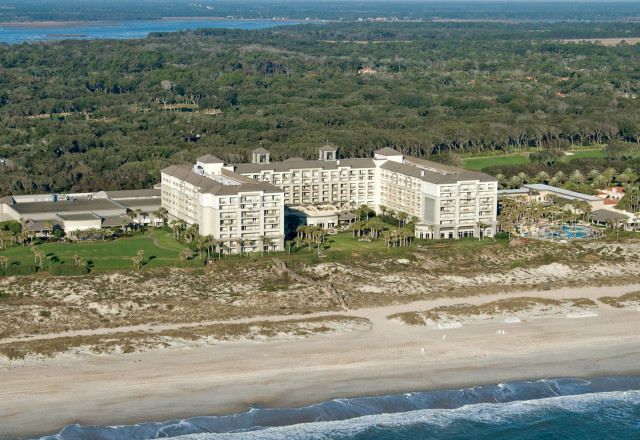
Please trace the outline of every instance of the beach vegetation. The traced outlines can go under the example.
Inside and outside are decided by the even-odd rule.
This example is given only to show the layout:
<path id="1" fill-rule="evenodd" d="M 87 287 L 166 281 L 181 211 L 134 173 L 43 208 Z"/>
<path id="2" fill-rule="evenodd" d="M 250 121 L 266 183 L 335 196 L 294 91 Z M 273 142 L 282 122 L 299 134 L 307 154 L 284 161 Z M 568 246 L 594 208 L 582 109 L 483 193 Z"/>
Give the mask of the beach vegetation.
<path id="1" fill-rule="evenodd" d="M 507 314 L 515 314 L 536 311 L 541 314 L 554 314 L 565 313 L 569 310 L 581 310 L 597 308 L 597 303 L 587 298 L 577 298 L 558 300 L 534 297 L 511 297 L 480 305 L 472 305 L 463 303 L 449 306 L 443 306 L 420 312 L 406 312 L 388 316 L 387 319 L 399 321 L 407 325 L 425 326 L 431 323 L 482 317 L 499 318 Z"/>
<path id="2" fill-rule="evenodd" d="M 631 292 L 617 297 L 613 296 L 607 296 L 598 298 L 598 300 L 604 304 L 617 308 L 623 308 L 631 306 L 636 306 L 640 305 L 640 290 L 635 292 Z"/>
<path id="3" fill-rule="evenodd" d="M 131 353 L 174 346 L 183 346 L 209 344 L 214 344 L 224 341 L 251 340 L 258 341 L 268 339 L 290 339 L 308 337 L 313 335 L 357 330 L 371 327 L 371 322 L 365 318 L 331 315 L 327 316 L 292 320 L 274 321 L 252 321 L 245 323 L 233 323 L 183 327 L 159 331 L 127 332 L 91 335 L 67 336 L 49 339 L 25 340 L 15 343 L 0 343 L 0 356 L 13 360 L 23 359 L 30 356 L 51 357 L 72 351 L 84 350 L 102 354 L 115 353 Z M 38 314 L 42 317 L 52 317 L 49 311 L 43 310 Z"/>

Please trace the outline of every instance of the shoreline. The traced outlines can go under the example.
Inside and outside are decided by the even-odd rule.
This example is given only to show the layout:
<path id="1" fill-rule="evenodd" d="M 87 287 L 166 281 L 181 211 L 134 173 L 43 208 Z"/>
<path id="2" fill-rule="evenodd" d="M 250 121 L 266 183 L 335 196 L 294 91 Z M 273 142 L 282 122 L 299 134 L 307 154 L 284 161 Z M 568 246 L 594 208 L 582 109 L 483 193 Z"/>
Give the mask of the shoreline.
<path id="1" fill-rule="evenodd" d="M 390 311 L 425 305 L 424 303 L 355 310 L 344 315 L 367 317 L 373 324 L 371 329 L 285 341 L 219 343 L 213 346 L 112 355 L 78 355 L 59 358 L 18 362 L 0 369 L 3 379 L 0 383 L 0 439 L 57 433 L 67 425 L 118 425 L 186 418 L 201 415 L 224 415 L 249 411 L 251 402 L 266 408 L 295 408 L 336 399 L 447 389 L 457 389 L 497 383 L 560 377 L 583 378 L 640 374 L 640 311 L 600 306 L 598 316 L 575 319 L 564 317 L 545 317 L 509 324 L 502 321 L 465 322 L 462 327 L 443 330 L 402 325 L 386 319 Z M 635 286 L 561 289 L 544 293 L 565 298 L 619 295 L 639 288 Z M 506 329 L 506 334 L 497 336 L 496 329 Z"/>
<path id="2" fill-rule="evenodd" d="M 0 22 L 0 27 L 7 27 L 12 28 L 16 27 L 33 28 L 43 27 L 41 28 L 71 27 L 88 26 L 98 24 L 107 25 L 109 24 L 131 22 L 137 23 L 152 22 L 159 22 L 177 20 L 202 21 L 257 21 L 278 22 L 289 23 L 287 22 L 312 23 L 339 22 L 338 20 L 313 19 L 315 20 L 295 19 L 241 18 L 207 17 L 163 17 L 158 19 L 130 20 L 107 20 L 85 21 L 41 21 L 13 22 Z"/>

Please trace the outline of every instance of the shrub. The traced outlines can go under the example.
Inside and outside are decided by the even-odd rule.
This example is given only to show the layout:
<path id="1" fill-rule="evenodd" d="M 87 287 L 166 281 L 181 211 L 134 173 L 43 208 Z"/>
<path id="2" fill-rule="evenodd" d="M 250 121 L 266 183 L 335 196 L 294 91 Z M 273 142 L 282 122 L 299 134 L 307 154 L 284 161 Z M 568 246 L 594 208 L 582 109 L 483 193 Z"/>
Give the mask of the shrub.
<path id="1" fill-rule="evenodd" d="M 499 233 L 496 233 L 493 237 L 497 240 L 505 240 L 509 239 L 509 233 L 503 232 Z"/>
<path id="2" fill-rule="evenodd" d="M 7 268 L 0 269 L 0 276 L 28 275 L 32 275 L 36 273 L 38 269 L 38 267 L 34 265 L 14 265 Z"/>
<path id="3" fill-rule="evenodd" d="M 173 265 L 173 267 L 182 268 L 199 268 L 204 266 L 206 261 L 206 259 L 201 259 L 195 258 L 193 259 L 180 261 L 176 261 Z"/>
<path id="4" fill-rule="evenodd" d="M 85 275 L 89 273 L 89 269 L 87 267 L 66 265 L 56 265 L 52 266 L 49 270 L 49 274 L 53 276 L 76 276 Z"/>

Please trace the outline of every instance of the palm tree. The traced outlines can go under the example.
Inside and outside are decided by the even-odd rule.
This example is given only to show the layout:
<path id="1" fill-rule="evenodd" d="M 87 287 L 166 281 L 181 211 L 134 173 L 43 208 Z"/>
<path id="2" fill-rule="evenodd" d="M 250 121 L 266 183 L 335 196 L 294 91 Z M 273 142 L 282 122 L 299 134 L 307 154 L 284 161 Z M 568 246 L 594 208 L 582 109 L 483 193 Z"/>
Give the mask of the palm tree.
<path id="1" fill-rule="evenodd" d="M 258 238 L 259 244 L 260 242 L 260 248 L 262 258 L 264 255 L 264 245 L 265 237 L 264 235 L 260 235 Z"/>
<path id="2" fill-rule="evenodd" d="M 179 241 L 181 233 L 183 226 L 183 221 L 179 220 L 172 220 L 171 223 L 172 229 L 174 233 L 175 239 Z"/>
<path id="3" fill-rule="evenodd" d="M 132 224 L 132 230 L 134 223 L 133 222 L 134 218 L 137 218 L 137 214 L 133 211 L 130 211 L 125 214 L 131 219 L 130 223 Z"/>
<path id="4" fill-rule="evenodd" d="M 291 247 L 294 242 L 291 240 L 287 240 L 285 244 L 286 244 L 288 251 L 289 256 L 291 253 Z"/>
<path id="5" fill-rule="evenodd" d="M 587 175 L 587 177 L 592 183 L 600 174 L 600 172 L 598 170 L 594 169 L 593 169 L 589 171 Z"/>
<path id="6" fill-rule="evenodd" d="M 572 182 L 578 184 L 582 183 L 584 180 L 584 176 L 581 172 L 581 171 L 577 169 L 570 175 L 569 180 Z"/>
<path id="7" fill-rule="evenodd" d="M 48 232 L 48 236 L 50 237 L 54 226 L 53 222 L 51 220 L 47 220 L 45 223 L 45 228 L 46 228 Z"/>
<path id="8" fill-rule="evenodd" d="M 158 210 L 153 212 L 153 214 L 156 218 L 156 226 L 157 224 L 157 219 L 161 219 L 162 223 L 166 225 L 167 218 L 167 214 L 168 212 L 166 208 L 162 207 L 161 206 Z"/>
<path id="9" fill-rule="evenodd" d="M 39 261 L 39 265 L 42 269 L 43 265 L 43 259 L 46 255 L 44 252 L 39 249 L 36 252 L 36 256 L 38 257 Z"/>
<path id="10" fill-rule="evenodd" d="M 122 228 L 122 230 L 123 236 L 126 232 L 126 228 L 128 224 L 128 221 L 123 218 L 120 223 Z"/>
<path id="11" fill-rule="evenodd" d="M 539 183 L 547 183 L 550 181 L 551 177 L 548 172 L 544 171 L 541 171 L 537 173 L 535 177 L 535 181 Z"/>
<path id="12" fill-rule="evenodd" d="M 141 262 L 142 258 L 138 256 L 134 257 L 131 257 L 132 262 L 133 260 L 134 267 L 135 267 L 139 270 L 141 267 Z"/>
<path id="13" fill-rule="evenodd" d="M 0 265 L 2 265 L 6 268 L 8 268 L 8 264 L 9 258 L 5 256 L 0 256 Z"/>
<path id="14" fill-rule="evenodd" d="M 397 217 L 399 222 L 399 226 L 405 226 L 405 220 L 407 219 L 408 215 L 409 214 L 403 211 L 399 211 L 397 214 Z"/>
<path id="15" fill-rule="evenodd" d="M 238 252 L 242 257 L 243 248 L 245 241 L 244 239 L 240 238 L 239 238 L 235 240 L 236 245 L 237 245 Z"/>
<path id="16" fill-rule="evenodd" d="M 487 224 L 482 221 L 478 221 L 477 223 L 479 235 L 478 233 L 478 238 L 480 241 L 483 237 L 483 232 L 485 227 L 486 229 Z"/>

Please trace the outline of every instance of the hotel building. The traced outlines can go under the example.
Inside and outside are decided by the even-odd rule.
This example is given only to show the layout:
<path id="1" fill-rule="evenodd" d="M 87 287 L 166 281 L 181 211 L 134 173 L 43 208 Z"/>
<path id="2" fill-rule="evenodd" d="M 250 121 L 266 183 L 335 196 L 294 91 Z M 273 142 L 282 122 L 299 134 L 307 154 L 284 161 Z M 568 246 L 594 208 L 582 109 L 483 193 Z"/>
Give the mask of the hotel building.
<path id="1" fill-rule="evenodd" d="M 416 226 L 416 238 L 456 238 L 470 236 L 492 236 L 495 232 L 498 181 L 485 173 L 470 171 L 416 158 L 408 157 L 390 147 L 375 151 L 373 158 L 338 159 L 336 147 L 326 145 L 320 148 L 317 161 L 294 158 L 279 162 L 271 162 L 269 152 L 262 148 L 253 151 L 253 162 L 229 165 L 210 155 L 199 158 L 194 166 L 172 166 L 162 170 L 162 204 L 173 218 L 181 219 L 190 224 L 198 223 L 201 235 L 212 234 L 216 239 L 234 241 L 240 239 L 247 240 L 247 249 L 255 250 L 261 236 L 271 238 L 274 249 L 283 249 L 286 223 L 292 223 L 295 217 L 303 217 L 305 223 L 331 228 L 350 216 L 347 211 L 364 204 L 380 213 L 383 208 L 397 212 L 402 211 L 418 219 Z"/>

